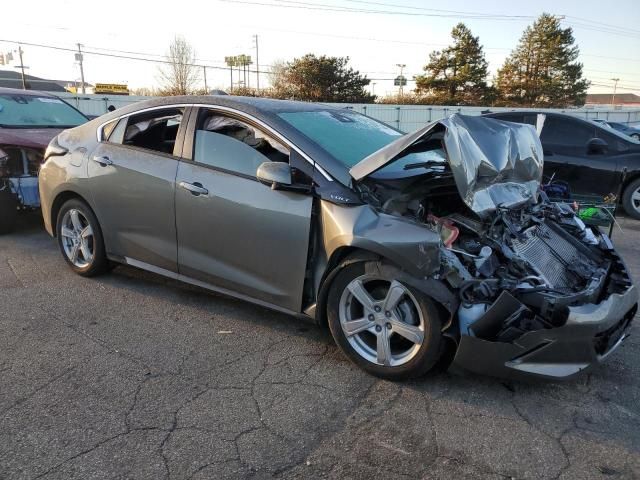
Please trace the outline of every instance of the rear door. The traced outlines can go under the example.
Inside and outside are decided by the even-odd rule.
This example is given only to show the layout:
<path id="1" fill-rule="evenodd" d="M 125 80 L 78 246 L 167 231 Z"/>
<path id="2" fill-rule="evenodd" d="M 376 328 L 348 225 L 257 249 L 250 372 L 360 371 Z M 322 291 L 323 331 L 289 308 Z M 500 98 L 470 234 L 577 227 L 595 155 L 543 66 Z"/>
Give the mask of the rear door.
<path id="1" fill-rule="evenodd" d="M 274 133 L 242 116 L 203 108 L 197 116 L 193 112 L 183 154 L 188 160 L 180 162 L 176 182 L 176 215 L 179 273 L 222 289 L 292 311 L 300 311 L 309 243 L 312 198 L 309 193 L 275 190 L 259 182 L 256 177 L 257 167 L 264 162 L 275 161 L 290 162 L 290 150 Z M 311 182 L 305 174 L 299 171 L 293 180 L 299 183 Z"/>
<path id="2" fill-rule="evenodd" d="M 587 145 L 592 138 L 596 138 L 600 129 L 592 124 L 568 117 L 549 115 L 545 120 L 540 139 L 543 147 L 544 155 L 544 177 L 547 182 L 550 178 L 567 182 L 573 193 L 579 194 L 604 196 L 610 193 L 616 193 L 620 179 L 616 163 L 616 153 L 613 145 L 604 153 L 595 153 L 589 152 Z"/>
<path id="3" fill-rule="evenodd" d="M 140 263 L 150 265 L 177 273 L 177 255 L 174 198 L 175 194 L 175 182 L 181 150 L 186 109 L 182 107 L 167 107 L 148 111 L 123 118 L 116 123 L 105 126 L 103 133 L 104 137 L 90 157 L 88 173 L 97 216 L 101 225 L 108 254 L 124 257 L 132 264 Z"/>

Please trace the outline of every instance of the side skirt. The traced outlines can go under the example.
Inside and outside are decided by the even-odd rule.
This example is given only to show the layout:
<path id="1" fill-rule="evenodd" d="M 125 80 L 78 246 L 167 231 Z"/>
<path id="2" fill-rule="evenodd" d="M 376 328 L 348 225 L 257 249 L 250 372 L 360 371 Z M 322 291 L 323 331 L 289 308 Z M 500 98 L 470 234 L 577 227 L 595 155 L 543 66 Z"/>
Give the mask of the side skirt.
<path id="1" fill-rule="evenodd" d="M 297 312 L 242 294 L 220 287 L 213 285 L 209 283 L 168 270 L 128 257 L 122 257 L 119 261 L 127 265 L 141 269 L 196 286 L 228 296 L 252 303 L 263 307 L 293 316 L 306 319 L 311 318 L 306 314 Z"/>

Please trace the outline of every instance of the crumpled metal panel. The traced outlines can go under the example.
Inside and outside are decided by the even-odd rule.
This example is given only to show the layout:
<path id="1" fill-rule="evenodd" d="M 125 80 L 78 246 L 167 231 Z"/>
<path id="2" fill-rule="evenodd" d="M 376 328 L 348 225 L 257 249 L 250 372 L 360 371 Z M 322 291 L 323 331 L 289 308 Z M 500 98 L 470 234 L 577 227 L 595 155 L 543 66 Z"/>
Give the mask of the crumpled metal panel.
<path id="1" fill-rule="evenodd" d="M 405 150 L 440 125 L 445 127 L 444 142 L 448 159 L 459 193 L 466 204 L 480 216 L 485 216 L 500 206 L 507 207 L 513 206 L 533 198 L 537 200 L 537 194 L 542 177 L 543 163 L 542 147 L 535 128 L 529 125 L 507 122 L 485 117 L 474 117 L 455 114 L 448 118 L 435 122 L 420 130 L 402 137 L 364 159 L 350 170 L 352 177 L 358 180 L 376 171 L 400 157 Z"/>

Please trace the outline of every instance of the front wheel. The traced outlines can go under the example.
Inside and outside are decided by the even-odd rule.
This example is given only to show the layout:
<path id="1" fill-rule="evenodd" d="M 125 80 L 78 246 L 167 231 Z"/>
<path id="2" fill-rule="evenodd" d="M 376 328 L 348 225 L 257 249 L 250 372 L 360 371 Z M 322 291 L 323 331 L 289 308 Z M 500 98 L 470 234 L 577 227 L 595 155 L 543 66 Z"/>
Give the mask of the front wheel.
<path id="1" fill-rule="evenodd" d="M 73 271 L 80 275 L 89 277 L 103 273 L 108 270 L 109 264 L 106 254 L 101 230 L 97 220 L 90 208 L 82 201 L 78 199 L 72 199 L 63 204 L 58 214 L 56 230 L 59 247 L 66 261 Z"/>
<path id="2" fill-rule="evenodd" d="M 420 292 L 385 273 L 367 273 L 376 269 L 367 269 L 364 261 L 345 266 L 337 275 L 330 288 L 327 306 L 327 313 L 330 329 L 337 344 L 350 359 L 366 371 L 376 376 L 391 380 L 400 380 L 422 376 L 436 364 L 440 356 L 442 343 L 440 314 L 430 299 Z"/>
<path id="3" fill-rule="evenodd" d="M 625 211 L 632 218 L 640 220 L 640 178 L 631 182 L 624 191 L 622 198 L 622 204 Z"/>

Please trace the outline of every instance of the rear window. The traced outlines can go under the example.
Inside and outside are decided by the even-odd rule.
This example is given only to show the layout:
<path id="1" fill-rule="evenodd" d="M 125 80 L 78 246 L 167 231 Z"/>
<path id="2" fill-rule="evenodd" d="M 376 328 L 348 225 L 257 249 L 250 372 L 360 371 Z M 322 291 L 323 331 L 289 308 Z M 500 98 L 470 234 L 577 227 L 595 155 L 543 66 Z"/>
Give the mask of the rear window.
<path id="1" fill-rule="evenodd" d="M 395 140 L 404 134 L 378 121 L 354 112 L 330 110 L 330 111 L 294 112 L 279 113 L 279 117 L 291 125 L 325 150 L 348 168 L 352 167 L 364 158 Z"/>

